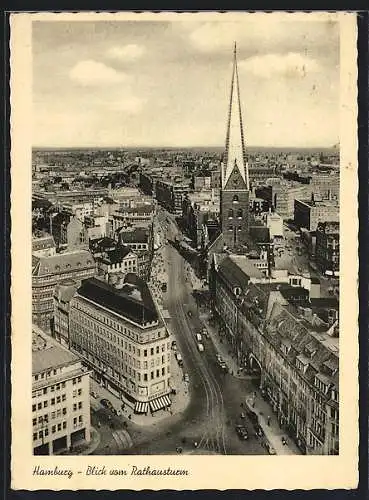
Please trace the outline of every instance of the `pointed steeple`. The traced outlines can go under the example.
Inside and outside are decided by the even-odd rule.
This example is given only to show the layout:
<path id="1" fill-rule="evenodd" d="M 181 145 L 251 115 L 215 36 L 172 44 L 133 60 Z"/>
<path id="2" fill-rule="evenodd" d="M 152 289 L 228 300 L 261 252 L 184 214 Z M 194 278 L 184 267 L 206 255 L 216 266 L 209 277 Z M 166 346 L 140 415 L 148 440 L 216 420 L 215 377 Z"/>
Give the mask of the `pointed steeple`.
<path id="1" fill-rule="evenodd" d="M 234 52 L 230 99 L 228 119 L 226 139 L 226 147 L 224 161 L 222 168 L 222 188 L 225 189 L 232 172 L 236 169 L 242 177 L 245 189 L 249 190 L 248 166 L 246 162 L 246 157 L 243 130 L 242 114 L 240 96 L 239 79 L 237 61 L 237 47 L 235 41 L 234 46 Z"/>

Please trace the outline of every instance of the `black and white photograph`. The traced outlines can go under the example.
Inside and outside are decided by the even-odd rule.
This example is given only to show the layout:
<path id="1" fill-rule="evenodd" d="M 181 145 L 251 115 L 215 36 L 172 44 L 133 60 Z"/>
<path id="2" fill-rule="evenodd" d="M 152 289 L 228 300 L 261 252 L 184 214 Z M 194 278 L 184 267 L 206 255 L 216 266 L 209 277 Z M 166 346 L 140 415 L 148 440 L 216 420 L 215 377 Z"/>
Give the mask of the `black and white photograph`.
<path id="1" fill-rule="evenodd" d="M 17 81 L 27 95 L 29 153 L 17 157 L 29 188 L 19 196 L 25 207 L 16 223 L 23 237 L 16 252 L 26 265 L 15 271 L 28 287 L 18 305 L 25 310 L 23 352 L 30 357 L 18 377 L 30 382 L 22 388 L 24 452 L 32 457 L 31 479 L 40 481 L 68 475 L 67 460 L 81 460 L 83 475 L 102 481 L 112 476 L 176 476 L 185 482 L 191 461 L 212 456 L 257 460 L 264 457 L 273 469 L 288 456 L 304 467 L 304 457 L 356 457 L 357 407 L 357 316 L 356 151 L 355 97 L 345 105 L 342 96 L 352 89 L 343 58 L 353 53 L 355 38 L 343 49 L 342 26 L 347 19 L 343 14 L 253 13 L 213 15 L 128 15 L 124 17 L 50 14 L 51 18 L 28 14 L 30 80 Z M 149 460 L 155 456 L 166 456 L 165 467 Z M 15 100 L 14 120 L 22 113 Z M 344 359 L 346 380 L 342 381 L 341 367 Z"/>

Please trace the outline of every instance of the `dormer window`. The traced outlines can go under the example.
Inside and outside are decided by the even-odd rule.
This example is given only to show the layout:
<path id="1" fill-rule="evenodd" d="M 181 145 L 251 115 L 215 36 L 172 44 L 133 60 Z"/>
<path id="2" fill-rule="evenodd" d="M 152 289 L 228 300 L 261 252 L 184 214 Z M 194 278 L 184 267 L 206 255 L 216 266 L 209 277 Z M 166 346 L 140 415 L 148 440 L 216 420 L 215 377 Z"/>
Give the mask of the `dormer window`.
<path id="1" fill-rule="evenodd" d="M 238 195 L 234 195 L 233 198 L 233 203 L 238 203 L 239 201 Z"/>
<path id="2" fill-rule="evenodd" d="M 238 209 L 237 213 L 237 217 L 240 219 L 242 218 L 243 214 L 243 213 L 242 209 Z"/>
<path id="3" fill-rule="evenodd" d="M 234 214 L 233 209 L 229 209 L 228 212 L 228 218 L 233 218 L 234 216 Z"/>
<path id="4" fill-rule="evenodd" d="M 242 291 L 243 290 L 239 287 L 235 287 L 233 291 L 234 291 L 234 293 L 238 298 L 241 295 Z"/>

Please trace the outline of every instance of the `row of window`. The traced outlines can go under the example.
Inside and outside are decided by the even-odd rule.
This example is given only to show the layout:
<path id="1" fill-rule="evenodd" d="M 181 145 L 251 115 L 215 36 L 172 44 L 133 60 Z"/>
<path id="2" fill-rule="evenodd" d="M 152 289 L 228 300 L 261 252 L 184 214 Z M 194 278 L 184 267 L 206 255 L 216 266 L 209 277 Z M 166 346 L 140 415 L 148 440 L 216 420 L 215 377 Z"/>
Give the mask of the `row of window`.
<path id="1" fill-rule="evenodd" d="M 48 400 L 43 400 L 45 401 L 41 402 L 32 405 L 32 411 L 40 410 L 43 408 L 47 408 L 49 403 Z M 51 407 L 52 406 L 61 402 L 67 401 L 66 400 L 66 394 L 62 394 L 61 396 L 57 396 L 56 398 L 51 398 L 50 403 Z"/>
<path id="2" fill-rule="evenodd" d="M 35 441 L 38 439 L 43 439 L 43 438 L 48 436 L 49 434 L 49 430 L 50 429 L 46 428 L 44 429 L 33 433 L 33 440 Z M 55 434 L 56 432 L 60 432 L 61 430 L 65 430 L 67 427 L 67 423 L 68 422 L 64 421 L 63 422 L 56 424 L 58 425 L 53 425 L 51 428 L 51 434 Z M 78 425 L 83 423 L 83 416 L 81 415 L 77 418 L 76 416 L 73 420 L 73 424 L 75 428 Z"/>

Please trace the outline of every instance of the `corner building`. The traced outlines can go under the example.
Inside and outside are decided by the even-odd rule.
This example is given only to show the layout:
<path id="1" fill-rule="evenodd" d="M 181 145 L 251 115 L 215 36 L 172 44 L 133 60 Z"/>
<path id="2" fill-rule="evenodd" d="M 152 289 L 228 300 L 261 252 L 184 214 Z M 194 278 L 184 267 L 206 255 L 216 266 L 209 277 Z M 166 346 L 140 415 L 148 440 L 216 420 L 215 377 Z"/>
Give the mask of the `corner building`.
<path id="1" fill-rule="evenodd" d="M 33 455 L 51 455 L 63 452 L 80 443 L 90 441 L 90 372 L 83 366 L 81 361 L 77 356 L 61 346 L 34 325 L 33 330 L 32 355 L 32 411 Z"/>
<path id="2" fill-rule="evenodd" d="M 169 334 L 152 298 L 151 293 L 146 283 L 134 274 L 128 274 L 113 285 L 94 278 L 85 280 L 72 300 L 70 308 L 70 336 L 71 348 L 81 356 L 84 361 L 93 371 L 95 379 L 117 397 L 130 403 L 136 413 L 149 413 L 170 406 L 170 367 L 171 345 Z"/>

